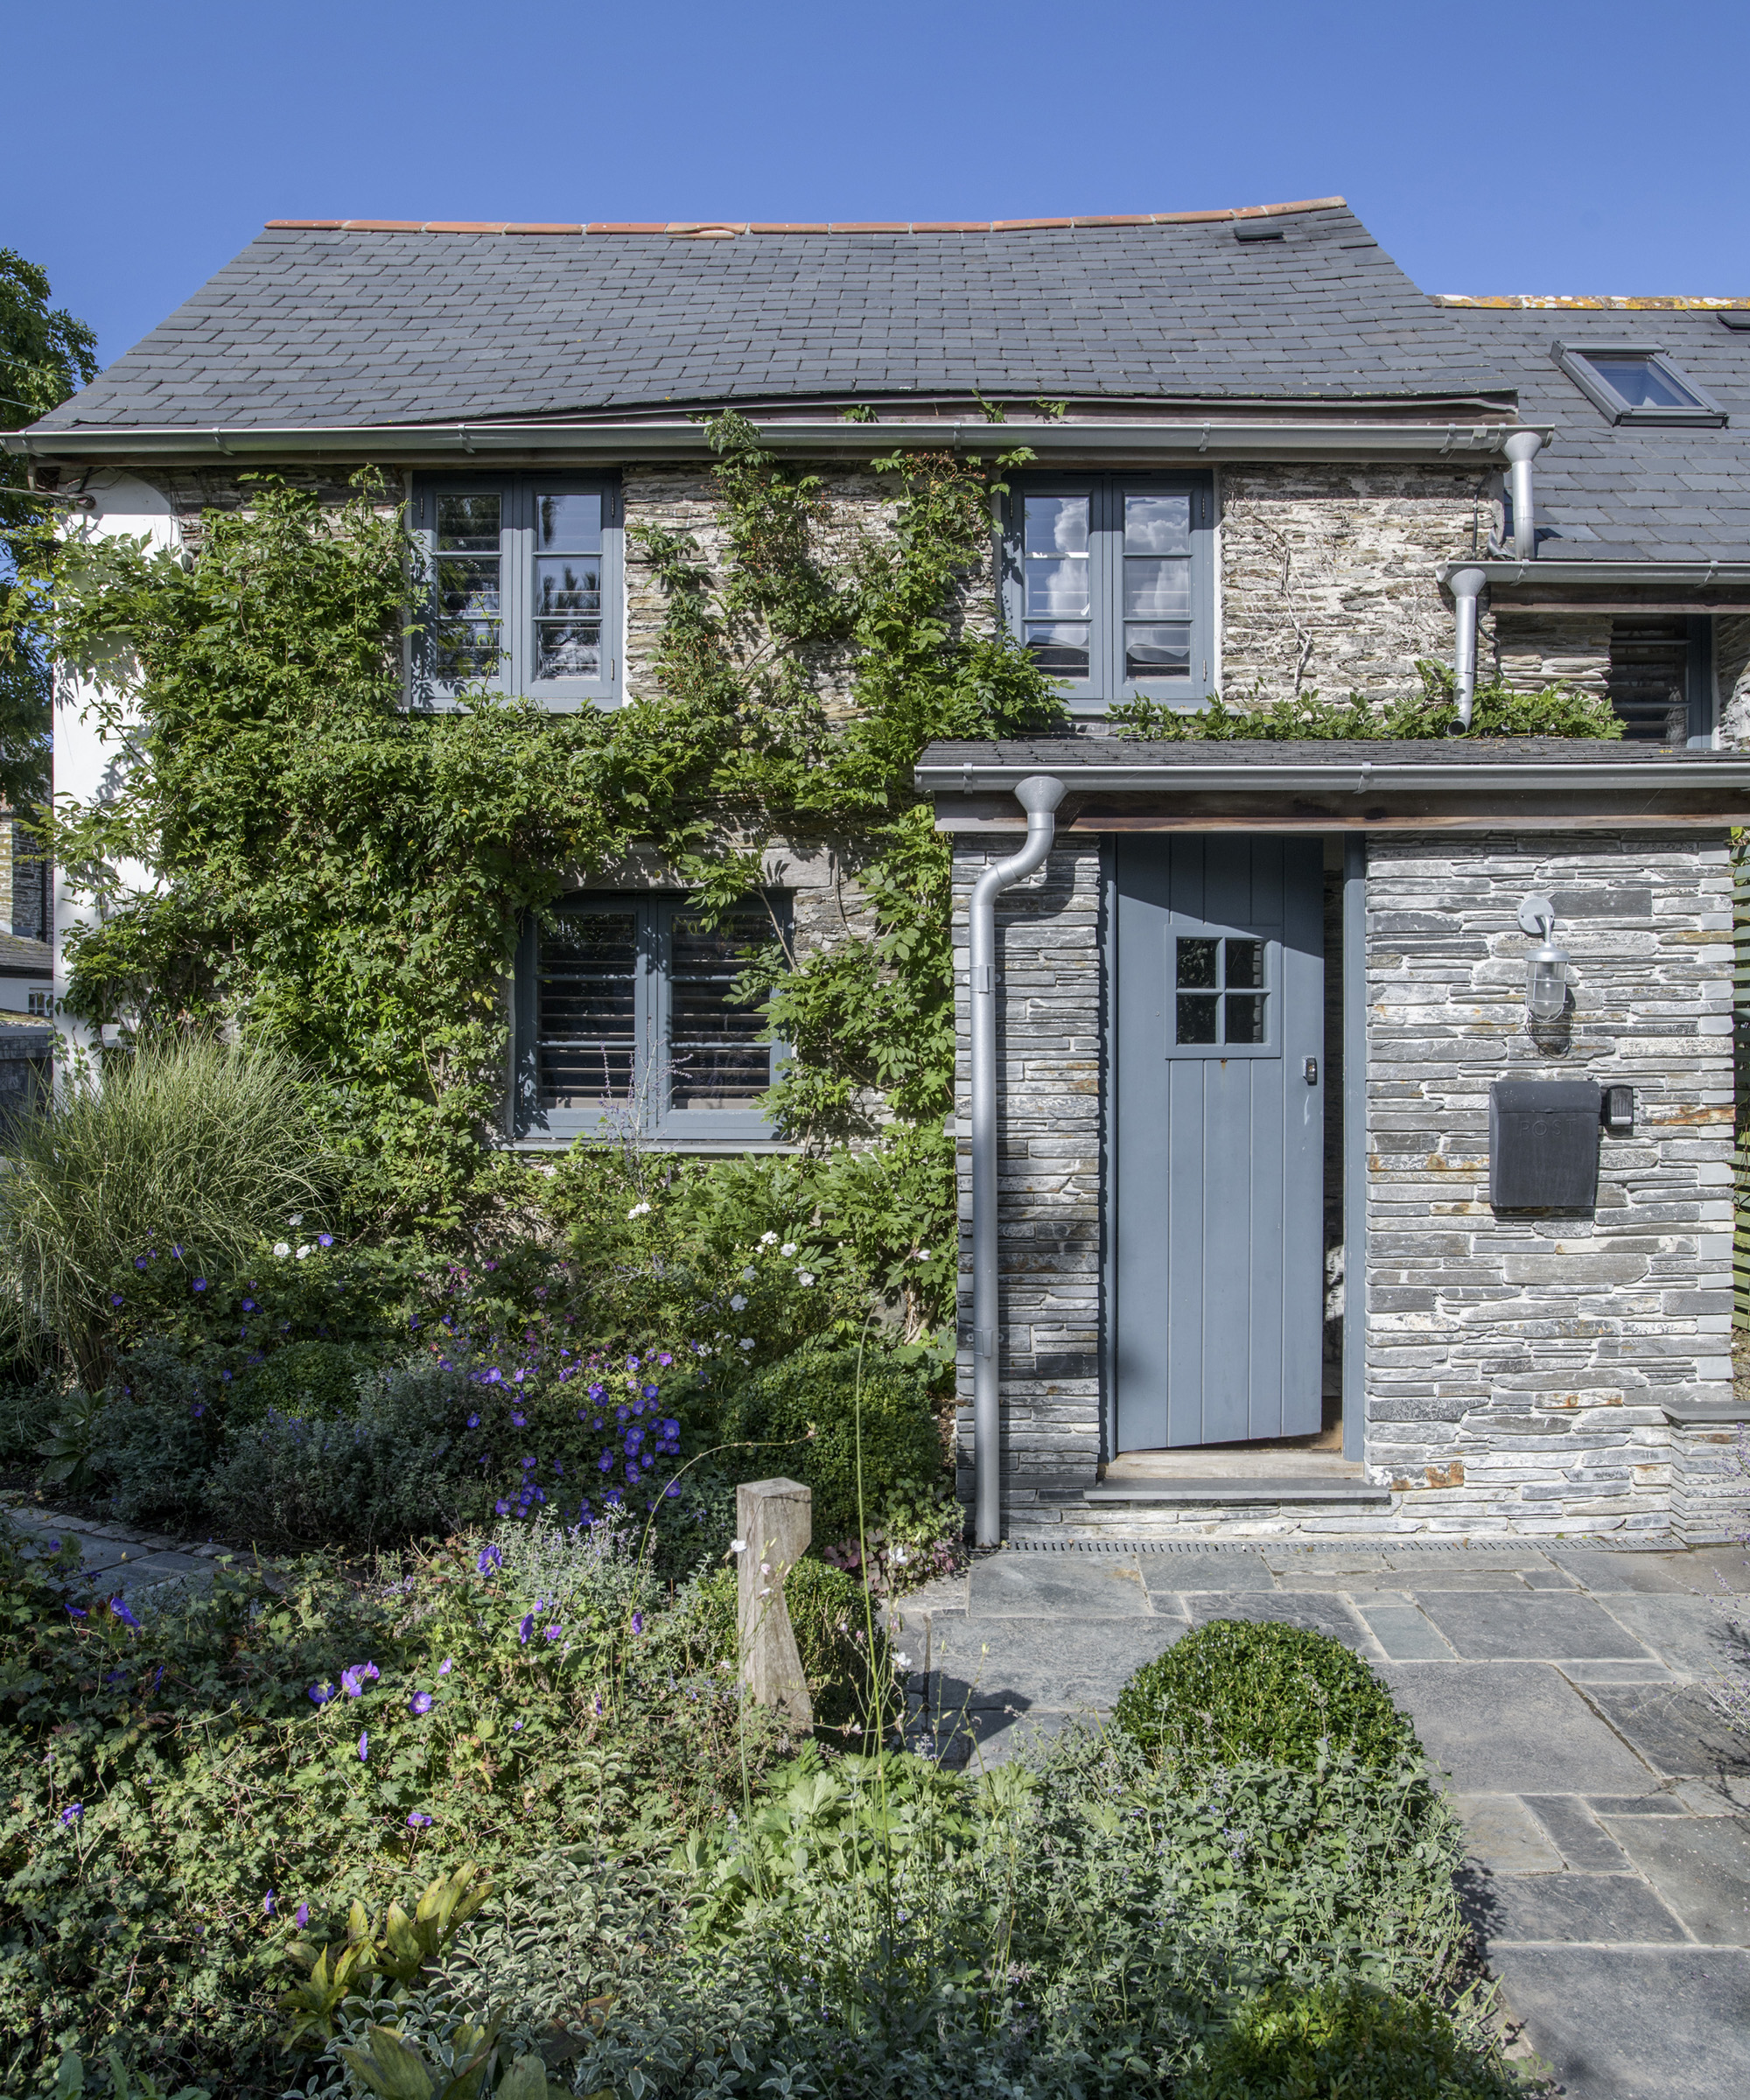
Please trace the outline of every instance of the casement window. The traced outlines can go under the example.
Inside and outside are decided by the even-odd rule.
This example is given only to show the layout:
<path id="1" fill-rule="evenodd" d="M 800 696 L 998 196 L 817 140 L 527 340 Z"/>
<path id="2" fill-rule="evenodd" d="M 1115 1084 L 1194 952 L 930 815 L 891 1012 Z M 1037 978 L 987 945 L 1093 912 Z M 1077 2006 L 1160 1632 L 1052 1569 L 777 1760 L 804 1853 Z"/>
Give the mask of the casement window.
<path id="1" fill-rule="evenodd" d="M 766 1026 L 759 1005 L 733 1002 L 730 990 L 754 950 L 788 933 L 783 901 L 751 901 L 711 931 L 682 899 L 581 892 L 561 900 L 552 928 L 528 928 L 521 945 L 516 974 L 516 1076 L 512 1135 L 523 1139 L 565 1139 L 617 1126 L 655 1139 L 748 1141 L 773 1135 L 762 1101 L 782 1050 L 760 1040 Z"/>
<path id="2" fill-rule="evenodd" d="M 1200 705 L 1210 691 L 1213 598 L 1214 494 L 1208 474 L 1113 474 L 1017 476 L 1007 502 L 1004 595 L 1010 626 L 1076 711 L 1096 712 L 1117 701 L 1144 696 L 1188 708 Z"/>
<path id="3" fill-rule="evenodd" d="M 1718 426 L 1728 422 L 1726 411 L 1674 364 L 1658 346 L 1643 342 L 1588 342 L 1583 346 L 1558 341 L 1551 347 L 1556 362 L 1613 424 Z"/>
<path id="4" fill-rule="evenodd" d="M 415 486 L 413 524 L 424 551 L 430 589 L 423 633 L 411 655 L 415 699 L 441 706 L 473 685 L 526 696 L 560 710 L 612 704 L 620 691 L 621 576 L 620 516 L 617 486 L 606 476 L 530 475 L 422 475 Z"/>

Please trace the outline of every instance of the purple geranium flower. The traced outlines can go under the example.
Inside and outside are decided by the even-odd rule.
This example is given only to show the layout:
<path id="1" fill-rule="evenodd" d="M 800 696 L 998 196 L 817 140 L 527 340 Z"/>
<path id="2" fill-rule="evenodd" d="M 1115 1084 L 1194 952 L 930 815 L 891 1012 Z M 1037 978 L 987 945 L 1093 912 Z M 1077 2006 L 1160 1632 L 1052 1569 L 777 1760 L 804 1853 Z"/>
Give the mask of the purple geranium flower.
<path id="1" fill-rule="evenodd" d="M 534 1621 L 534 1614 L 531 1613 L 525 1615 L 520 1623 L 519 1631 L 519 1640 L 523 1645 L 528 1642 Z"/>
<path id="2" fill-rule="evenodd" d="M 197 1294 L 204 1293 L 208 1286 L 206 1278 L 200 1278 L 193 1280 L 192 1286 L 193 1292 Z"/>
<path id="3" fill-rule="evenodd" d="M 110 1293 L 109 1299 L 112 1307 L 119 1307 L 125 1302 L 122 1293 Z"/>
<path id="4" fill-rule="evenodd" d="M 70 1803 L 60 1812 L 60 1819 L 63 1825 L 69 1827 L 83 1816 L 83 1803 L 76 1801 Z"/>
<path id="5" fill-rule="evenodd" d="M 482 1575 L 486 1575 L 502 1567 L 502 1551 L 497 1545 L 487 1545 L 480 1551 L 477 1561 L 477 1572 Z"/>
<path id="6" fill-rule="evenodd" d="M 496 1514 L 501 1517 L 508 1516 L 510 1509 L 510 1504 L 508 1501 L 500 1497 L 494 1504 Z"/>
<path id="7" fill-rule="evenodd" d="M 410 1829 L 421 1829 L 430 1827 L 433 1820 L 430 1815 L 416 1811 L 409 1814 L 407 1823 Z"/>
<path id="8" fill-rule="evenodd" d="M 332 1248 L 334 1243 L 333 1235 L 327 1233 L 322 1233 L 318 1236 L 318 1245 L 325 1249 Z"/>
<path id="9" fill-rule="evenodd" d="M 256 1301 L 251 1298 L 246 1298 L 241 1301 L 241 1309 L 247 1312 L 253 1312 L 258 1309 Z"/>
<path id="10" fill-rule="evenodd" d="M 471 1430 L 479 1427 L 480 1419 L 480 1415 L 476 1412 L 470 1414 L 467 1419 L 466 1426 Z"/>
<path id="11" fill-rule="evenodd" d="M 109 1599 L 109 1609 L 113 1615 L 132 1628 L 138 1630 L 140 1623 L 127 1605 L 124 1597 L 119 1594 Z"/>
<path id="12" fill-rule="evenodd" d="M 632 1629 L 635 1636 L 642 1634 L 644 1623 L 642 1613 L 635 1610 L 632 1617 Z"/>
<path id="13" fill-rule="evenodd" d="M 358 1754 L 360 1761 L 368 1761 L 368 1732 L 361 1731 L 358 1742 Z"/>
<path id="14" fill-rule="evenodd" d="M 307 1925 L 309 1914 L 309 1907 L 307 1901 L 300 1901 L 294 1914 L 295 1922 L 300 1928 Z"/>
<path id="15" fill-rule="evenodd" d="M 148 1257 L 143 1255 L 135 1257 L 134 1265 L 137 1270 L 144 1270 L 148 1265 Z"/>
<path id="16" fill-rule="evenodd" d="M 545 1638 L 550 1642 L 556 1641 L 561 1637 L 563 1629 L 561 1625 L 554 1624 L 547 1627 L 545 1630 Z"/>
<path id="17" fill-rule="evenodd" d="M 86 1619 L 89 1614 L 85 1608 L 68 1602 L 64 1606 L 69 1615 L 76 1619 Z"/>
<path id="18" fill-rule="evenodd" d="M 519 1412 L 514 1412 L 511 1418 L 513 1425 L 520 1428 L 526 1425 L 526 1417 Z"/>
<path id="19" fill-rule="evenodd" d="M 308 1689 L 308 1697 L 318 1707 L 331 1700 L 335 1695 L 335 1688 L 332 1683 L 312 1684 Z"/>
<path id="20" fill-rule="evenodd" d="M 446 1657 L 440 1666 L 438 1674 L 442 1675 L 449 1674 L 453 1667 L 453 1658 Z"/>
<path id="21" fill-rule="evenodd" d="M 410 1712 L 416 1718 L 422 1717 L 430 1712 L 434 1703 L 431 1695 L 423 1690 L 416 1693 L 410 1703 Z"/>
<path id="22" fill-rule="evenodd" d="M 275 1892 L 270 1887 L 265 1894 L 263 1900 L 263 1914 L 270 1917 L 275 1914 Z"/>

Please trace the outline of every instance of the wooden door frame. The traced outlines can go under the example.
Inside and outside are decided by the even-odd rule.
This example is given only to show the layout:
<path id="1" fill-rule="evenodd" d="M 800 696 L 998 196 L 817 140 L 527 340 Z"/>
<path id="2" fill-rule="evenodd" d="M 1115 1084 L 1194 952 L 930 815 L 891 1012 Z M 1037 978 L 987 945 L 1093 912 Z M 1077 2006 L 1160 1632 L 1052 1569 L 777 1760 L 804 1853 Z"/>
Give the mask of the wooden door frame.
<path id="1" fill-rule="evenodd" d="M 1344 1458 L 1359 1462 L 1365 1456 L 1367 1212 L 1367 841 L 1364 834 L 1343 834 L 1341 998 L 1345 1279 L 1341 1372 Z M 1100 837 L 1100 1101 L 1099 1149 L 1101 1238 L 1100 1258 L 1100 1410 L 1102 1466 L 1116 1454 L 1117 1427 L 1116 1285 L 1116 1060 L 1114 987 L 1116 948 L 1116 836 L 1108 832 Z"/>

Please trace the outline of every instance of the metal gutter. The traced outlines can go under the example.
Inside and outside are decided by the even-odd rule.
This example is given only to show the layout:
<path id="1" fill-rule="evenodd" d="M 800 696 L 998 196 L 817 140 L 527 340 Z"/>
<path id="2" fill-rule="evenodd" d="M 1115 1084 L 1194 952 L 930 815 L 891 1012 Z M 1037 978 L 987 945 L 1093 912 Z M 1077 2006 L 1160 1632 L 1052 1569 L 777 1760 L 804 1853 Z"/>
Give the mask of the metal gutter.
<path id="1" fill-rule="evenodd" d="M 897 449 L 990 454 L 1025 447 L 1050 460 L 1153 462 L 1282 458 L 1434 460 L 1446 458 L 1503 456 L 1510 436 L 1534 427 L 1547 439 L 1552 428 L 1513 423 L 1386 424 L 1196 420 L 1176 423 L 992 423 L 939 420 L 854 424 L 833 421 L 756 423 L 760 444 L 778 454 L 866 458 Z M 600 462 L 713 456 L 698 423 L 633 424 L 455 422 L 443 424 L 32 429 L 0 433 L 0 445 L 10 453 L 38 458 L 281 458 L 321 457 L 377 461 L 499 458 L 532 453 L 586 457 Z"/>
<path id="2" fill-rule="evenodd" d="M 1547 789 L 1611 791 L 1684 788 L 1750 790 L 1750 754 L 1705 753 L 1685 759 L 1639 758 L 1620 761 L 1394 764 L 1390 760 L 1244 766 L 1214 760 L 1156 766 L 1077 763 L 1069 740 L 1062 756 L 1050 760 L 1051 770 L 1071 794 L 1306 794 L 1411 792 L 1483 794 Z M 1042 772 L 1046 762 L 1042 753 L 1025 762 L 920 765 L 914 773 L 920 794 L 956 795 L 1012 794 L 1021 782 Z"/>
<path id="3" fill-rule="evenodd" d="M 1460 569 L 1477 568 L 1491 585 L 1597 584 L 1602 585 L 1675 584 L 1700 589 L 1713 587 L 1750 588 L 1750 561 L 1642 562 L 1564 560 L 1546 555 L 1534 560 L 1499 558 L 1459 559 L 1436 564 L 1435 575 L 1443 584 Z"/>

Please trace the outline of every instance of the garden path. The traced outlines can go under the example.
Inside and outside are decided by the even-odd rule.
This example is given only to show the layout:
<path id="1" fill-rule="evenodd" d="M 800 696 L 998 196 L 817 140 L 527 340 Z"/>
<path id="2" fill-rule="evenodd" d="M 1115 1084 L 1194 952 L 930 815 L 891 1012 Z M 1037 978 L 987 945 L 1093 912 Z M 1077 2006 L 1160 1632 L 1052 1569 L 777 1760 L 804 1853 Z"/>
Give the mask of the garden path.
<path id="1" fill-rule="evenodd" d="M 211 1572 L 214 1561 L 233 1550 L 213 1544 L 193 1544 L 134 1528 L 57 1514 L 11 1499 L 4 1504 L 5 1513 L 29 1535 L 43 1541 L 74 1539 L 80 1548 L 80 1572 L 94 1579 L 108 1578 L 120 1592 L 140 1590 L 172 1577 Z"/>
<path id="2" fill-rule="evenodd" d="M 912 1679 L 914 1741 L 950 1764 L 999 1762 L 1030 1741 L 1107 1713 L 1129 1674 L 1194 1626 L 1216 1617 L 1280 1619 L 1333 1634 L 1368 1659 L 1409 1712 L 1470 1833 L 1467 1904 L 1509 2011 L 1572 2100 L 1720 2100 L 1750 2092 L 1750 1740 L 1732 1735 L 1712 1708 L 1707 1686 L 1725 1670 L 1750 1671 L 1750 1639 L 1731 1622 L 1738 1603 L 1750 1614 L 1750 1559 L 1740 1546 L 1678 1551 L 1494 1540 L 1472 1544 L 1422 1542 L 1139 1545 L 1004 1549 L 903 1600 L 893 1615 Z"/>

